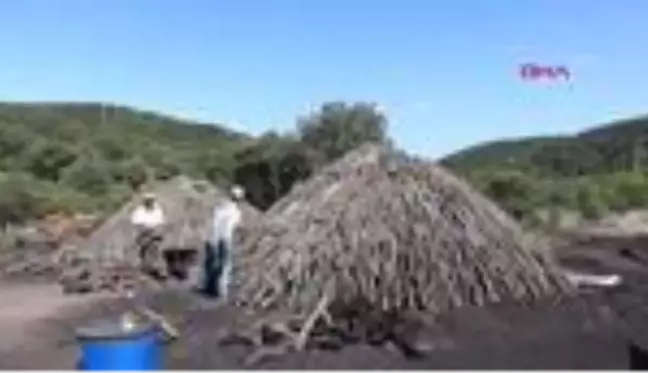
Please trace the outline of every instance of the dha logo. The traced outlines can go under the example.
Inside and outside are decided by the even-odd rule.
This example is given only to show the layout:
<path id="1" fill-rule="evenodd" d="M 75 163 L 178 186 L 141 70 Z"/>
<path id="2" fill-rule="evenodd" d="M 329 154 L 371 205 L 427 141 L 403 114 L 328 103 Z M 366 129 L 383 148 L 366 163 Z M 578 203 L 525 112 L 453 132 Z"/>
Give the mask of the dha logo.
<path id="1" fill-rule="evenodd" d="M 525 81 L 542 81 L 540 80 L 554 81 L 558 80 L 567 81 L 571 80 L 571 75 L 570 70 L 566 67 L 561 65 L 555 66 L 540 65 L 533 63 L 525 63 L 520 65 L 519 72 L 520 78 Z"/>

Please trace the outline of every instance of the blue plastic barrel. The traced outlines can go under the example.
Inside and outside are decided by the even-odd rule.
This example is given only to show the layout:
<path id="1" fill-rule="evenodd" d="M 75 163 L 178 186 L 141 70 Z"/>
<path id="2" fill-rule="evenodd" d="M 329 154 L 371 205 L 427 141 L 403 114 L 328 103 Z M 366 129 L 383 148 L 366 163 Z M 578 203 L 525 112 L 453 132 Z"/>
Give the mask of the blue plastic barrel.
<path id="1" fill-rule="evenodd" d="M 134 327 L 126 328 L 122 322 L 115 320 L 101 320 L 87 326 L 77 329 L 77 336 L 81 349 L 81 358 L 79 364 L 80 370 L 162 370 L 162 344 L 159 331 L 156 325 L 151 323 L 141 324 Z"/>

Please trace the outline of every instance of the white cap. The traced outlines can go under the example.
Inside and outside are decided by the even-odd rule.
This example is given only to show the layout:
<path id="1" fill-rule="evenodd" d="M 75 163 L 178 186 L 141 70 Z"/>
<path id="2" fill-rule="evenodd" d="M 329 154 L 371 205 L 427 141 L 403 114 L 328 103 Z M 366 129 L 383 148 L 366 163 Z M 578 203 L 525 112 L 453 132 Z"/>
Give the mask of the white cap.
<path id="1" fill-rule="evenodd" d="M 157 198 L 157 196 L 153 193 L 146 193 L 143 195 L 143 199 L 146 200 L 153 200 Z"/>
<path id="2" fill-rule="evenodd" d="M 236 185 L 231 188 L 231 194 L 232 198 L 237 199 L 241 199 L 244 197 L 245 193 L 244 189 L 240 186 Z"/>

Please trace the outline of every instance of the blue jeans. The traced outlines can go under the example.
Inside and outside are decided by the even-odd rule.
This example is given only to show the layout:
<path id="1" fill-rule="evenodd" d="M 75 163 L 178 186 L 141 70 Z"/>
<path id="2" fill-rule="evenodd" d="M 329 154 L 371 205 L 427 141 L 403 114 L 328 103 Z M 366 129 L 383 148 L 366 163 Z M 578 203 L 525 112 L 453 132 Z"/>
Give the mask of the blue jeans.
<path id="1" fill-rule="evenodd" d="M 228 293 L 232 267 L 231 258 L 231 244 L 221 239 L 218 243 L 208 242 L 206 246 L 206 252 L 203 271 L 204 277 L 203 292 L 207 295 L 215 297 L 227 297 Z"/>

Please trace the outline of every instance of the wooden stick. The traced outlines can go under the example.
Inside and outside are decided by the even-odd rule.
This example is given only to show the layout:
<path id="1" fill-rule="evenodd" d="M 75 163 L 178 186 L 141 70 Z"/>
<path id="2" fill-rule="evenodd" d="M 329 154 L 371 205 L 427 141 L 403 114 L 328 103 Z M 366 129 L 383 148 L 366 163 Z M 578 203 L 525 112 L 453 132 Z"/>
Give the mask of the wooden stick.
<path id="1" fill-rule="evenodd" d="M 305 346 L 309 336 L 317 321 L 325 312 L 329 304 L 329 294 L 325 293 L 320 300 L 314 310 L 305 322 L 300 331 L 296 341 L 295 342 L 295 349 L 299 351 L 303 350 Z"/>
<path id="2" fill-rule="evenodd" d="M 159 313 L 146 306 L 142 305 L 136 305 L 136 311 L 143 315 L 160 326 L 168 337 L 172 340 L 177 339 L 180 335 L 179 330 L 165 317 Z"/>
<path id="3" fill-rule="evenodd" d="M 134 291 L 129 291 L 125 293 L 125 297 L 130 300 L 132 305 L 136 312 L 142 315 L 147 318 L 151 321 L 156 323 L 165 333 L 170 340 L 175 340 L 180 336 L 180 332 L 166 317 L 143 304 L 140 303 L 135 300 L 136 295 Z"/>

